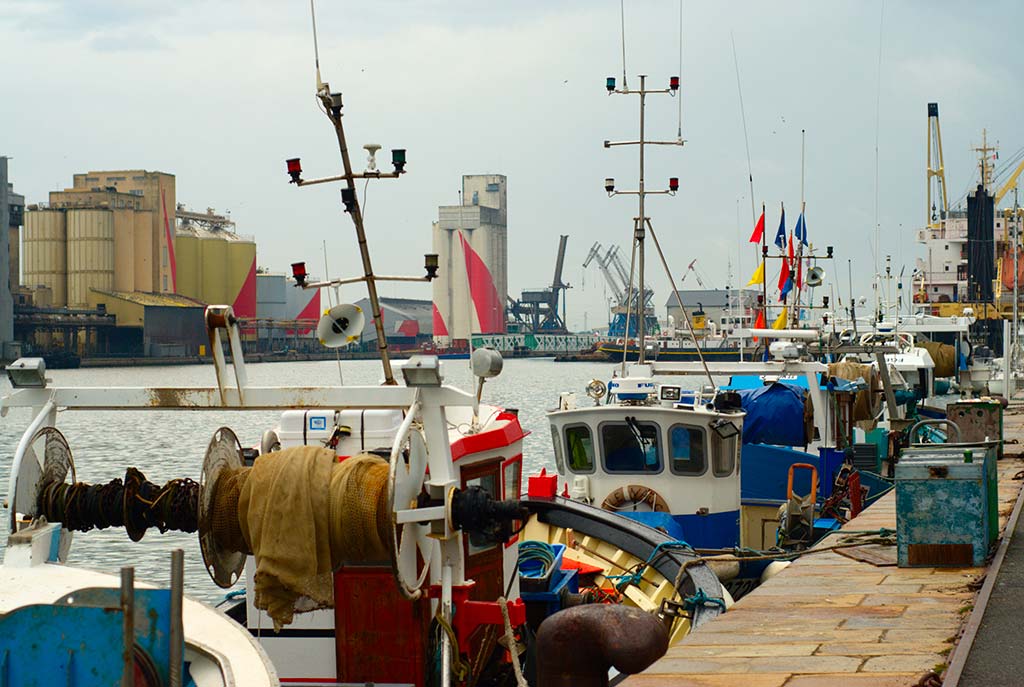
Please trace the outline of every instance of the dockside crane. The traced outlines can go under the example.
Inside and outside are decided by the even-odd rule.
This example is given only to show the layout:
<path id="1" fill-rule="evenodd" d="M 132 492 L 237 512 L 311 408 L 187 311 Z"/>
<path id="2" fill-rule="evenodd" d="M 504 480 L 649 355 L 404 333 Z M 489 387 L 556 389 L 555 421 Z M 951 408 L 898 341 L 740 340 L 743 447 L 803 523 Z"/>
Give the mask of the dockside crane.
<path id="1" fill-rule="evenodd" d="M 928 145 L 927 178 L 927 219 L 926 226 L 931 229 L 939 229 L 942 221 L 948 217 L 949 206 L 944 167 L 938 109 L 938 103 L 928 103 Z M 933 188 L 935 189 L 934 200 L 938 200 L 940 204 L 937 208 L 933 201 Z"/>
<path id="2" fill-rule="evenodd" d="M 510 324 L 510 330 L 525 331 L 536 334 L 568 334 L 564 319 L 564 292 L 571 287 L 562 281 L 563 268 L 568 235 L 561 235 L 556 260 L 554 274 L 550 287 L 522 291 L 520 299 L 516 300 L 509 297 L 506 309 L 507 317 Z M 559 312 L 559 300 L 563 300 L 562 313 Z"/>

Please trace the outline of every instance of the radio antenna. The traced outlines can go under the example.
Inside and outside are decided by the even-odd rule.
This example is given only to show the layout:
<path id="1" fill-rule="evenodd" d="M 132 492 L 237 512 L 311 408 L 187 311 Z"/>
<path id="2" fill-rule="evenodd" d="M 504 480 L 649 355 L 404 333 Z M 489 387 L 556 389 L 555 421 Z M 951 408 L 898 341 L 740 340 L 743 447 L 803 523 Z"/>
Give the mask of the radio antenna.
<path id="1" fill-rule="evenodd" d="M 315 12 L 314 0 L 310 0 L 314 48 L 317 94 L 328 90 L 321 79 L 319 60 L 318 42 Z"/>

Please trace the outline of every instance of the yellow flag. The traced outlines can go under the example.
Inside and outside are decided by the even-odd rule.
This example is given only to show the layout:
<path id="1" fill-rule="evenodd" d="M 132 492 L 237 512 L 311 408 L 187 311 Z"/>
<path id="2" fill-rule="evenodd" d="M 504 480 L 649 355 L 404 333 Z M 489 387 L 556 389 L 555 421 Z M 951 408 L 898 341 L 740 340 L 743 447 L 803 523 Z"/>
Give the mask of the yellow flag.
<path id="1" fill-rule="evenodd" d="M 788 308 L 784 305 L 780 314 L 774 322 L 771 328 L 779 330 L 786 328 L 788 317 Z"/>
<path id="2" fill-rule="evenodd" d="M 765 265 L 763 260 L 753 274 L 746 286 L 751 286 L 765 283 L 764 282 L 764 273 Z"/>

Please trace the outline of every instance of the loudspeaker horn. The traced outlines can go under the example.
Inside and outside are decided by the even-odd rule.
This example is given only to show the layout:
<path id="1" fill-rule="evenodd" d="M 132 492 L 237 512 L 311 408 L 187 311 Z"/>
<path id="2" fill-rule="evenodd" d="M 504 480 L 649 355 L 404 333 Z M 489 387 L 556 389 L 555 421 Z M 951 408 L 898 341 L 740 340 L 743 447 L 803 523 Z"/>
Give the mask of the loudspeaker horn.
<path id="1" fill-rule="evenodd" d="M 362 332 L 365 322 L 365 317 L 361 308 L 351 304 L 340 304 L 325 311 L 318 323 L 316 333 L 321 344 L 329 348 L 336 348 L 346 346 L 357 340 Z"/>
<path id="2" fill-rule="evenodd" d="M 826 273 L 824 269 L 815 265 L 808 272 L 806 282 L 808 287 L 817 287 L 822 285 Z"/>

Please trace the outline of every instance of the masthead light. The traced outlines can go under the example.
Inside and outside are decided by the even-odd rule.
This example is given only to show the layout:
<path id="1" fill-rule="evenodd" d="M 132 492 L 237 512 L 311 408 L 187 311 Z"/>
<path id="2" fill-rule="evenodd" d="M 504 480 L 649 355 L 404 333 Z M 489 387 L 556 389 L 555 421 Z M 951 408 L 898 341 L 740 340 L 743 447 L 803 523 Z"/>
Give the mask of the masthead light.
<path id="1" fill-rule="evenodd" d="M 605 178 L 605 188 L 606 192 L 610 193 L 614 192 L 615 185 L 614 178 Z"/>
<path id="2" fill-rule="evenodd" d="M 297 262 L 291 264 L 292 271 L 292 275 L 296 282 L 296 286 L 304 287 L 307 277 L 305 262 Z"/>
<path id="3" fill-rule="evenodd" d="M 301 165 L 300 158 L 294 158 L 286 160 L 287 170 L 292 179 L 292 183 L 300 183 L 302 170 Z"/>

